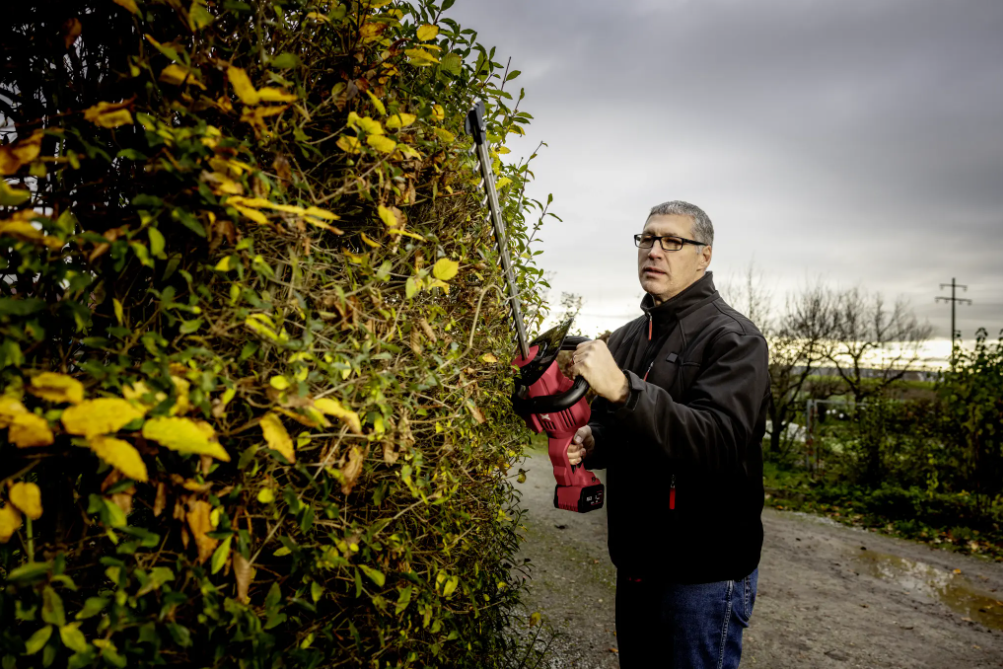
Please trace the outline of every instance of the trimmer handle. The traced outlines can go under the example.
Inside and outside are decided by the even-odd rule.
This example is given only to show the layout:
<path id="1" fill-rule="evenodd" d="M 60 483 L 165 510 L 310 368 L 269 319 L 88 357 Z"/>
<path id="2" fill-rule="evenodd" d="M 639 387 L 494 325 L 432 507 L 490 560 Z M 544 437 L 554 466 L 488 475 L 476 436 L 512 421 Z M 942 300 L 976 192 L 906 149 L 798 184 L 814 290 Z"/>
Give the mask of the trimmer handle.
<path id="1" fill-rule="evenodd" d="M 574 379 L 573 385 L 566 391 L 560 394 L 530 398 L 521 398 L 517 395 L 513 395 L 512 401 L 515 409 L 520 415 L 558 412 L 572 406 L 587 394 L 590 386 L 584 377 L 579 376 Z M 567 336 L 563 342 L 559 350 L 575 350 L 580 343 L 589 341 L 588 337 L 574 336 Z"/>

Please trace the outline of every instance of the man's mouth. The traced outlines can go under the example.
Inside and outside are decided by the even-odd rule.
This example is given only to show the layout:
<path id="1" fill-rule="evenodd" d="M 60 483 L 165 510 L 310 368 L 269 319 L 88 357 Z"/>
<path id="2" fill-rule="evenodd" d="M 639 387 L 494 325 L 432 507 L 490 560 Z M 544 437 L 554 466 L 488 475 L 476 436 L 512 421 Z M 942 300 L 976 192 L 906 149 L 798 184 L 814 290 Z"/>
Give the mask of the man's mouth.
<path id="1" fill-rule="evenodd" d="M 664 275 L 665 272 L 656 268 L 650 267 L 645 267 L 642 271 L 647 274 Z"/>

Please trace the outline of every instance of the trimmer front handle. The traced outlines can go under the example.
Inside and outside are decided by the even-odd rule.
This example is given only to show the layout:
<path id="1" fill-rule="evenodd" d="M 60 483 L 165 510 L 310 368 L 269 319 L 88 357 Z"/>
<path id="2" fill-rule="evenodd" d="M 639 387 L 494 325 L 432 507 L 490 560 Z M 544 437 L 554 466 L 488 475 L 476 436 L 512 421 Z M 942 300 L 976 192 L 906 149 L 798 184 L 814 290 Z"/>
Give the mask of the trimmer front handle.
<path id="1" fill-rule="evenodd" d="M 568 446 L 579 428 L 588 424 L 591 411 L 585 396 L 589 386 L 581 376 L 573 382 L 562 373 L 556 360 L 559 350 L 573 350 L 587 338 L 565 336 L 570 325 L 569 321 L 531 342 L 528 358 L 517 358 L 514 362 L 522 371 L 513 394 L 513 406 L 534 432 L 546 432 L 548 436 L 548 450 L 557 483 L 554 500 L 555 507 L 578 512 L 586 512 L 601 508 L 604 500 L 604 485 L 581 464 L 571 466 L 567 453 Z"/>

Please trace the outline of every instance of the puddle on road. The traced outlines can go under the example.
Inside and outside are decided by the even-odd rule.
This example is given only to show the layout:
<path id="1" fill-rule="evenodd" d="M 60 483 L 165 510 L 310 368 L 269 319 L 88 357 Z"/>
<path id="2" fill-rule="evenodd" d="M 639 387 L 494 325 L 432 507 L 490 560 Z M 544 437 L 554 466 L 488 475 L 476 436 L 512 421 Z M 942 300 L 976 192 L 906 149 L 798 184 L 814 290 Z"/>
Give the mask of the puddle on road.
<path id="1" fill-rule="evenodd" d="M 1003 631 L 1003 592 L 998 600 L 990 593 L 979 591 L 967 577 L 922 562 L 910 560 L 897 556 L 867 550 L 854 552 L 853 559 L 863 572 L 883 580 L 896 583 L 906 590 L 938 600 L 960 615 L 991 629 Z"/>

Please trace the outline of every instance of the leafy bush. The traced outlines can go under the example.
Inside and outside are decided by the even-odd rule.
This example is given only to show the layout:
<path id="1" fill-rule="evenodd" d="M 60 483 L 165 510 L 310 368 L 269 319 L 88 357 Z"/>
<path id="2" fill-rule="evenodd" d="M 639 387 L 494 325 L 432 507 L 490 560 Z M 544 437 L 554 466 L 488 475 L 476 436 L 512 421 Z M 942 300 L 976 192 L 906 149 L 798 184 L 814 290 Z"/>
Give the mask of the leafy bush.
<path id="1" fill-rule="evenodd" d="M 462 132 L 463 114 L 475 98 L 485 98 L 499 188 L 516 196 L 531 175 L 526 165 L 502 166 L 505 140 L 530 119 L 504 90 L 500 66 L 472 33 L 440 15 L 451 3 L 198 0 L 87 0 L 21 3 L 5 8 L 0 112 L 17 137 L 0 147 L 0 382 L 0 435 L 0 655 L 3 666 L 400 666 L 505 664 L 518 589 L 510 580 L 508 560 L 516 546 L 514 496 L 506 475 L 526 435 L 508 407 L 509 373 L 500 362 L 511 350 L 493 238 L 478 205 L 476 168 Z M 505 197 L 512 246 L 529 312 L 540 315 L 539 270 L 532 264 L 526 215 L 540 203 Z"/>

